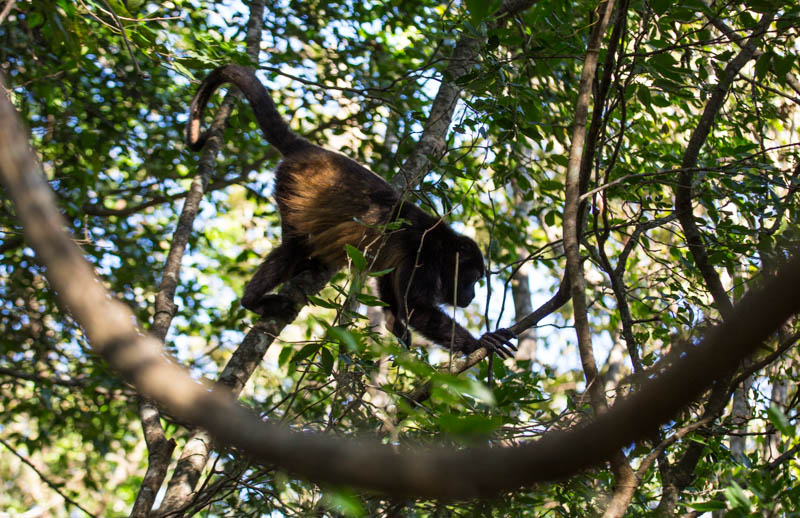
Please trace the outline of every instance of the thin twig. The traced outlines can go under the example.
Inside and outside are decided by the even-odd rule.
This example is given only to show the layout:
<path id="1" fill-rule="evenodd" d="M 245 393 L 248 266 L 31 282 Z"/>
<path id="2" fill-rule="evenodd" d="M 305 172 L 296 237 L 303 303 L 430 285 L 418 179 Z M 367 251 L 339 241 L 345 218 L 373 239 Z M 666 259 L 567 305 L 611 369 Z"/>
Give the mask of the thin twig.
<path id="1" fill-rule="evenodd" d="M 8 442 L 0 438 L 0 443 L 4 446 L 14 455 L 19 458 L 22 462 L 30 467 L 44 483 L 48 485 L 52 489 L 68 503 L 76 507 L 89 516 L 97 518 L 97 516 L 87 510 L 74 500 L 62 492 L 58 485 L 50 480 L 28 459 L 15 450 Z"/>
<path id="2" fill-rule="evenodd" d="M 143 73 L 134 54 L 126 33 L 123 23 L 113 10 L 106 0 L 101 0 L 108 10 L 110 14 L 114 19 L 120 30 L 121 35 L 131 59 L 133 62 L 138 75 L 143 78 L 149 78 L 148 74 Z"/>
<path id="3" fill-rule="evenodd" d="M 3 9 L 0 13 L 0 26 L 4 21 L 5 19 L 13 8 L 16 2 L 16 0 L 7 0 L 6 4 Z"/>

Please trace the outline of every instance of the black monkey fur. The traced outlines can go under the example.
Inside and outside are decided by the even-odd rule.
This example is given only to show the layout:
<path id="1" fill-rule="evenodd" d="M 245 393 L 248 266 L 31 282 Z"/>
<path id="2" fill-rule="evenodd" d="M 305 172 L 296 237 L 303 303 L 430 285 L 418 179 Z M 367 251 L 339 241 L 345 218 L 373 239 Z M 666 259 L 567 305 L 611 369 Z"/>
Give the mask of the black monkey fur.
<path id="1" fill-rule="evenodd" d="M 439 218 L 433 217 L 416 206 L 402 201 L 398 193 L 380 177 L 351 159 L 313 144 L 293 132 L 277 110 L 268 92 L 249 67 L 226 65 L 215 70 L 203 81 L 191 103 L 187 142 L 192 150 L 202 149 L 209 135 L 200 133 L 201 114 L 215 90 L 224 83 L 233 83 L 244 93 L 266 138 L 284 157 L 276 170 L 275 194 L 281 216 L 282 244 L 270 252 L 246 287 L 241 301 L 244 307 L 261 315 L 273 315 L 290 306 L 292 301 L 270 292 L 305 269 L 339 269 L 346 264 L 345 244 L 349 244 L 363 251 L 368 260 L 370 271 L 392 270 L 378 280 L 380 299 L 386 303 L 393 321 L 392 332 L 409 346 L 408 325 L 438 344 L 467 354 L 483 346 L 508 358 L 516 348 L 510 341 L 515 335 L 506 329 L 486 333 L 478 340 L 440 309 L 439 303 L 465 307 L 474 299 L 476 282 L 486 274 L 481 250 L 473 240 L 454 231 Z M 398 220 L 402 223 L 394 229 L 386 230 L 386 224 Z"/>

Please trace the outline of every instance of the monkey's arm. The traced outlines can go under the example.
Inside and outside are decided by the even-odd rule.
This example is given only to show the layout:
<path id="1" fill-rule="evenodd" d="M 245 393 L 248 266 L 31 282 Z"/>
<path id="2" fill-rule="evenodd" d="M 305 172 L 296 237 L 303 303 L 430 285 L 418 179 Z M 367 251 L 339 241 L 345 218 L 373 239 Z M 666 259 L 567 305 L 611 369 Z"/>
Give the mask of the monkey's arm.
<path id="1" fill-rule="evenodd" d="M 505 328 L 492 332 L 486 333 L 479 339 L 474 338 L 470 333 L 437 307 L 428 305 L 418 304 L 410 308 L 408 321 L 410 325 L 424 336 L 438 344 L 463 353 L 468 354 L 481 347 L 496 351 L 501 357 L 513 357 L 517 348 L 509 341 L 516 336 Z"/>

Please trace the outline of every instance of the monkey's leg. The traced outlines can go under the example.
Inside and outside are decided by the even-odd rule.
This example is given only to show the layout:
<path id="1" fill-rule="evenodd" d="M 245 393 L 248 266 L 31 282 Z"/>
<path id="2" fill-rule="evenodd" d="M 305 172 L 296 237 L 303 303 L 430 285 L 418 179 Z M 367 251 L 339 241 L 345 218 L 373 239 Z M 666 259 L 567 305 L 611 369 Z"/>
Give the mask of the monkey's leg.
<path id="1" fill-rule="evenodd" d="M 290 298 L 281 294 L 268 293 L 279 285 L 307 270 L 320 270 L 325 267 L 316 258 L 311 258 L 308 248 L 302 240 L 296 238 L 288 240 L 284 237 L 284 242 L 278 247 L 270 252 L 245 288 L 241 303 L 245 308 L 262 316 L 291 317 L 296 313 L 296 303 Z M 284 236 L 289 233 L 284 228 Z"/>
<path id="2" fill-rule="evenodd" d="M 267 294 L 279 285 L 295 275 L 298 264 L 307 261 L 307 254 L 302 245 L 295 240 L 284 241 L 284 242 L 270 252 L 246 286 L 241 301 L 242 306 L 251 311 L 263 315 L 268 308 L 264 304 Z"/>

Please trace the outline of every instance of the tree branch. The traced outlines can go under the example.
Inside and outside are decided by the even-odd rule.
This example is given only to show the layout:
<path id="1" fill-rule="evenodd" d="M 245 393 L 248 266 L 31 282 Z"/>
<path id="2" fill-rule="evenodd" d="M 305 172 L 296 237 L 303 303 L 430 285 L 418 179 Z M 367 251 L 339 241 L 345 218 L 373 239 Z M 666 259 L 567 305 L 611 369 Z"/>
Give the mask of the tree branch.
<path id="1" fill-rule="evenodd" d="M 741 69 L 753 56 L 756 50 L 756 46 L 774 18 L 774 13 L 765 14 L 740 52 L 726 67 L 719 82 L 714 88 L 695 129 L 690 138 L 682 160 L 682 170 L 678 176 L 678 186 L 674 188 L 675 196 L 675 210 L 682 228 L 692 256 L 713 298 L 715 305 L 724 318 L 730 311 L 732 306 L 719 277 L 709 259 L 702 235 L 695 221 L 692 204 L 692 195 L 694 176 L 694 171 L 697 166 L 699 153 L 709 134 L 719 111 L 735 78 Z"/>
<path id="2" fill-rule="evenodd" d="M 584 426 L 566 431 L 549 433 L 536 442 L 511 448 L 476 447 L 454 452 L 443 448 L 409 449 L 367 441 L 343 440 L 311 433 L 293 432 L 265 421 L 235 401 L 228 388 L 218 389 L 192 380 L 183 368 L 167 358 L 159 341 L 136 330 L 131 309 L 110 297 L 65 231 L 52 194 L 29 148 L 26 136 L 10 103 L 3 97 L 0 101 L 0 179 L 12 201 L 28 242 L 46 268 L 46 275 L 61 304 L 85 330 L 91 347 L 145 395 L 158 401 L 180 419 L 206 429 L 217 441 L 239 448 L 259 462 L 278 465 L 295 474 L 316 480 L 392 493 L 425 497 L 468 498 L 491 495 L 532 483 L 564 477 L 608 459 L 622 447 L 650 433 L 705 390 L 714 379 L 725 377 L 791 316 L 800 311 L 800 258 L 792 258 L 761 290 L 746 294 L 724 323 L 711 329 L 698 345 L 691 344 L 674 363 L 643 384 L 642 389 Z"/>
<path id="3" fill-rule="evenodd" d="M 673 189 L 675 193 L 675 210 L 694 261 L 699 270 L 714 301 L 715 306 L 725 321 L 732 317 L 733 306 L 714 267 L 709 261 L 702 235 L 695 221 L 692 204 L 694 171 L 697 166 L 699 153 L 709 134 L 733 81 L 741 69 L 754 55 L 757 44 L 774 18 L 774 13 L 765 14 L 740 52 L 726 67 L 719 82 L 714 88 L 696 128 L 692 134 L 684 154 L 678 179 L 678 186 Z M 704 447 L 698 443 L 692 443 L 674 465 L 662 471 L 663 494 L 656 512 L 658 516 L 672 516 L 680 493 L 690 482 Z M 703 417 L 715 418 L 723 409 L 730 396 L 730 378 L 717 382 L 708 399 Z"/>
<path id="4" fill-rule="evenodd" d="M 586 55 L 580 77 L 566 177 L 566 188 L 563 228 L 564 247 L 566 256 L 566 271 L 570 287 L 579 352 L 586 381 L 586 387 L 595 415 L 600 415 L 606 411 L 607 405 L 604 393 L 604 385 L 600 377 L 593 350 L 585 292 L 586 288 L 580 249 L 580 236 L 582 227 L 580 201 L 583 178 L 588 178 L 593 150 L 585 150 L 587 119 L 603 36 L 614 9 L 615 0 L 605 0 L 597 6 L 597 19 L 590 34 Z M 635 487 L 633 472 L 623 452 L 619 449 L 611 455 L 611 466 L 616 479 L 616 490 L 603 516 L 614 517 L 623 515 Z M 596 138 L 599 127 L 599 110 L 595 109 L 591 138 Z M 603 98 L 597 98 L 594 103 L 603 103 Z"/>
<path id="5" fill-rule="evenodd" d="M 446 139 L 451 120 L 463 88 L 457 84 L 457 80 L 468 72 L 473 66 L 478 55 L 482 41 L 462 33 L 454 49 L 453 54 L 443 76 L 419 141 L 412 152 L 408 155 L 400 168 L 399 173 L 390 182 L 398 191 L 405 192 L 417 185 L 431 169 L 434 161 L 440 159 L 446 149 Z M 532 6 L 537 0 L 503 0 L 501 7 L 495 15 L 494 27 L 501 27 L 508 18 Z"/>
<path id="6" fill-rule="evenodd" d="M 232 112 L 234 104 L 243 96 L 237 89 L 231 89 L 227 93 L 214 118 L 200 162 L 198 172 L 193 181 L 177 226 L 168 257 L 161 286 L 156 297 L 156 309 L 152 331 L 157 338 L 164 340 L 175 312 L 174 295 L 179 276 L 180 263 L 202 198 L 216 164 L 217 155 L 222 145 L 223 130 Z M 211 451 L 211 442 L 205 430 L 195 430 L 186 443 L 167 487 L 163 501 L 159 509 L 159 515 L 184 507 L 190 499 Z M 253 0 L 250 4 L 250 14 L 245 38 L 247 53 L 254 62 L 258 61 L 263 23 L 264 0 Z M 151 437 L 158 438 L 159 443 L 153 446 L 164 450 L 163 432 L 157 419 L 148 421 L 144 419 L 148 412 L 156 410 L 152 403 L 145 400 L 140 407 L 143 425 L 150 423 L 160 430 L 150 432 Z M 163 472 L 157 486 L 153 486 L 156 492 L 163 481 L 169 460 L 167 455 L 167 464 L 155 467 Z M 150 500 L 148 510 L 154 501 Z"/>

